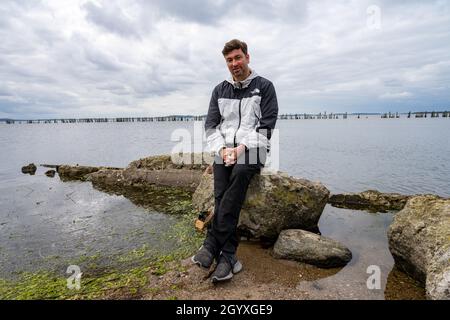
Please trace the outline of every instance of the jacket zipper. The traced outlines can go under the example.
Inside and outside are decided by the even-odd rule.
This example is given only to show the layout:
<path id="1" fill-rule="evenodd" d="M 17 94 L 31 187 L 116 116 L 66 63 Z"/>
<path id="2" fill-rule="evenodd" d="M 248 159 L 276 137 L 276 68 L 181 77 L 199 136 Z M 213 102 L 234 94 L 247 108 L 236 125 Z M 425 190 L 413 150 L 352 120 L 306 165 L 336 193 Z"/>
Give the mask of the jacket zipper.
<path id="1" fill-rule="evenodd" d="M 237 129 L 234 136 L 234 147 L 237 147 L 236 136 L 241 124 L 241 103 L 242 99 L 240 99 L 239 104 L 239 121 Z"/>

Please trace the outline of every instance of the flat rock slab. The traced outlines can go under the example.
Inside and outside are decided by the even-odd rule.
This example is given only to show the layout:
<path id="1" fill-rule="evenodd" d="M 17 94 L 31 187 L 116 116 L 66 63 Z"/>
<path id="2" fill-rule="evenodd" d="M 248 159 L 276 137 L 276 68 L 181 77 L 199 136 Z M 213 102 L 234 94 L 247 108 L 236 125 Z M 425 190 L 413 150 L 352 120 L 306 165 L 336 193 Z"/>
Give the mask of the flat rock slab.
<path id="1" fill-rule="evenodd" d="M 123 170 L 113 170 L 103 169 L 92 173 L 88 175 L 87 180 L 91 181 L 93 185 L 104 189 L 115 190 L 119 190 L 125 187 L 144 188 L 151 185 L 158 186 L 181 188 L 192 192 L 196 189 L 200 181 L 202 174 L 202 172 L 198 170 L 176 169 L 155 170 L 139 169 L 131 167 Z"/>
<path id="2" fill-rule="evenodd" d="M 360 210 L 365 210 L 371 212 L 378 212 L 397 211 L 403 209 L 410 196 L 396 193 L 382 193 L 376 190 L 369 190 L 359 193 L 332 194 L 327 202 L 336 207 Z"/>
<path id="3" fill-rule="evenodd" d="M 204 171 L 209 165 L 213 163 L 214 159 L 215 158 L 208 153 L 176 153 L 168 155 L 160 155 L 147 157 L 143 158 L 133 161 L 129 164 L 127 168 L 143 169 L 150 170 L 182 169 L 187 170 L 197 170 Z"/>

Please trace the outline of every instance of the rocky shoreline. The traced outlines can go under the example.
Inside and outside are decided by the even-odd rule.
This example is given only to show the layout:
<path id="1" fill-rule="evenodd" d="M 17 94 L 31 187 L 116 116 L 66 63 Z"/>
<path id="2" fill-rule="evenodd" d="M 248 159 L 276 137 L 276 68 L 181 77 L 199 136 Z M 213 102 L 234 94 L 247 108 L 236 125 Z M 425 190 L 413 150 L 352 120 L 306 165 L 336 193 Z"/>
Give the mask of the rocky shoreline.
<path id="1" fill-rule="evenodd" d="M 333 268 L 345 266 L 353 257 L 350 250 L 335 240 L 323 237 L 318 232 L 318 221 L 327 202 L 335 207 L 363 210 L 370 212 L 392 212 L 395 216 L 388 233 L 389 248 L 395 260 L 396 266 L 421 283 L 426 289 L 428 299 L 450 299 L 449 285 L 450 281 L 450 200 L 432 196 L 389 194 L 371 190 L 355 194 L 339 194 L 331 195 L 328 189 L 320 183 L 292 177 L 282 172 L 270 173 L 264 172 L 252 180 L 241 214 L 238 227 L 240 234 L 250 240 L 256 240 L 270 243 L 273 247 L 272 258 L 293 260 L 325 268 Z M 125 168 L 56 165 L 54 166 L 61 180 L 66 181 L 72 180 L 89 181 L 98 189 L 132 198 L 134 194 L 147 194 L 149 188 L 158 189 L 171 188 L 191 194 L 193 208 L 198 212 L 213 210 L 214 204 L 213 198 L 212 159 L 208 154 L 179 155 L 175 161 L 166 155 L 144 158 L 132 162 Z M 154 205 L 154 196 L 150 193 L 148 198 L 142 197 L 140 205 Z M 170 199 L 162 199 L 162 202 L 170 202 Z"/>

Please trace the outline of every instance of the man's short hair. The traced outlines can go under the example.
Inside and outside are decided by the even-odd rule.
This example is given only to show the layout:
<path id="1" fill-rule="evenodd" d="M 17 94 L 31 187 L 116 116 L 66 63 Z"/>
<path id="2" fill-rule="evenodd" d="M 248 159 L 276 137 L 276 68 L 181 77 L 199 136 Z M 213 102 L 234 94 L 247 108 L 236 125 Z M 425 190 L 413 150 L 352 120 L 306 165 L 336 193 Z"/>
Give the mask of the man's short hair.
<path id="1" fill-rule="evenodd" d="M 223 56 L 225 56 L 235 49 L 242 49 L 243 52 L 246 56 L 247 54 L 247 44 L 244 42 L 237 39 L 233 39 L 226 43 L 222 51 Z"/>

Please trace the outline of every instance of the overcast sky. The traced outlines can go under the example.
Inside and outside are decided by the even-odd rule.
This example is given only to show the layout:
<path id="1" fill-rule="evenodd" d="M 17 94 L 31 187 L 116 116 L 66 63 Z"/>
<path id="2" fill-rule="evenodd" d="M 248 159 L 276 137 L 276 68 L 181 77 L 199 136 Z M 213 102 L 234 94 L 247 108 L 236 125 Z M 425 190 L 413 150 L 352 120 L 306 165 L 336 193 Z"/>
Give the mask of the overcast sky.
<path id="1" fill-rule="evenodd" d="M 0 12 L 0 118 L 112 117 L 119 116 L 154 116 L 176 114 L 206 114 L 212 88 L 229 76 L 221 52 L 224 43 L 234 37 L 246 41 L 249 47 L 250 67 L 274 83 L 278 97 L 280 113 L 353 112 L 368 112 L 430 110 L 450 110 L 450 1 L 369 1 L 286 1 L 232 0 L 212 1 L 190 0 L 163 1 L 133 0 L 65 1 L 1 0 Z"/>

